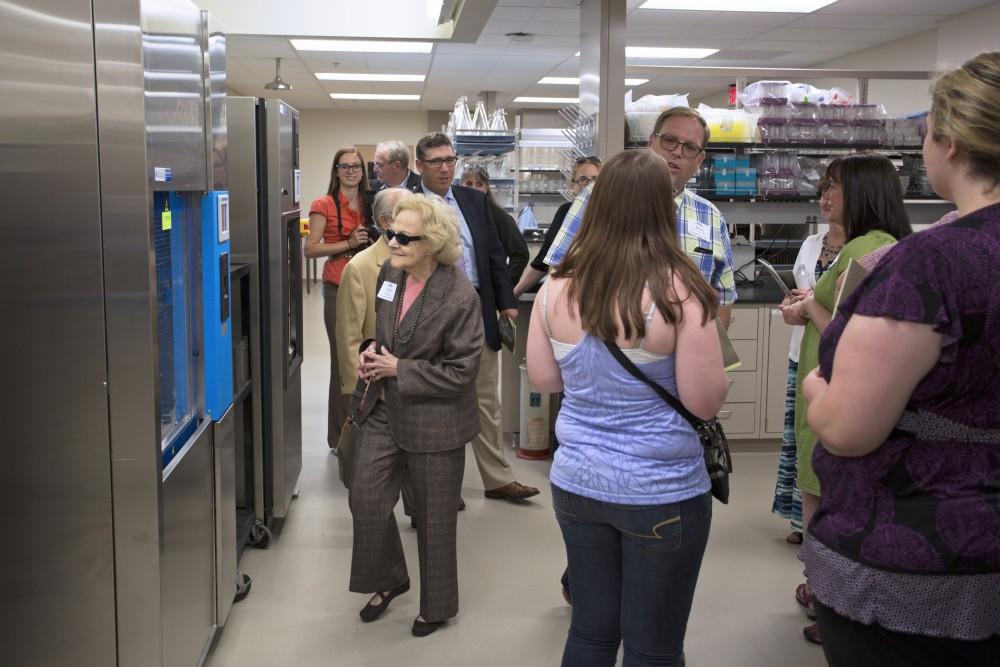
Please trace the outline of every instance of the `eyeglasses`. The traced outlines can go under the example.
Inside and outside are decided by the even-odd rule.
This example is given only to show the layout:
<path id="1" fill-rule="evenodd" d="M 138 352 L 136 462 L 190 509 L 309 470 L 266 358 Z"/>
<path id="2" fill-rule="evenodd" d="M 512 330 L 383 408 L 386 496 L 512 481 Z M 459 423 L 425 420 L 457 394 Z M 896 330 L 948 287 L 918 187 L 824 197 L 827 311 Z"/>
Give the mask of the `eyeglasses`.
<path id="1" fill-rule="evenodd" d="M 400 246 L 408 246 L 411 242 L 423 240 L 423 236 L 419 235 L 410 235 L 400 232 L 396 232 L 390 229 L 386 229 L 385 234 L 387 241 L 392 241 L 394 238 Z"/>
<path id="2" fill-rule="evenodd" d="M 681 147 L 681 154 L 686 158 L 691 159 L 695 158 L 703 152 L 702 148 L 694 144 L 683 142 L 670 135 L 662 133 L 656 133 L 652 135 L 658 138 L 660 147 L 664 150 L 669 152 Z"/>
<path id="3" fill-rule="evenodd" d="M 571 182 L 582 187 L 584 187 L 597 180 L 597 176 L 591 177 L 582 176 L 574 179 Z"/>
<path id="4" fill-rule="evenodd" d="M 459 159 L 453 155 L 441 158 L 423 159 L 420 161 L 433 168 L 437 168 L 444 164 L 450 167 L 456 164 Z"/>
<path id="5" fill-rule="evenodd" d="M 342 163 L 336 165 L 336 169 L 343 172 L 348 173 L 354 171 L 361 172 L 363 169 L 363 165 L 360 163 L 356 163 L 350 164 Z"/>
<path id="6" fill-rule="evenodd" d="M 595 166 L 600 166 L 602 163 L 598 157 L 594 156 L 587 156 L 578 158 L 574 162 L 574 166 L 580 166 L 586 164 L 591 164 Z"/>

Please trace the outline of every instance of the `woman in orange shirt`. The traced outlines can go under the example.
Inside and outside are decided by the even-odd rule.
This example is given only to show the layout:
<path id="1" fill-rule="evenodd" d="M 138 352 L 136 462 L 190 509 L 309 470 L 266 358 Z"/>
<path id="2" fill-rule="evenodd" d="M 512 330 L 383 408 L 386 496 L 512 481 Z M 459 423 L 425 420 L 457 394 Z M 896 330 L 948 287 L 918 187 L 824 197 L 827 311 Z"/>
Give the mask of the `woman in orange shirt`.
<path id="1" fill-rule="evenodd" d="M 354 253 L 366 247 L 368 240 L 366 222 L 369 218 L 367 193 L 369 188 L 364 159 L 355 147 L 338 149 L 334 157 L 329 187 L 326 195 L 313 201 L 310 208 L 310 232 L 304 251 L 306 258 L 326 257 L 323 272 L 324 318 L 331 351 L 331 363 L 328 405 L 328 445 L 332 449 L 337 445 L 341 428 L 350 411 L 350 396 L 341 392 L 335 333 L 337 293 L 343 269 Z"/>

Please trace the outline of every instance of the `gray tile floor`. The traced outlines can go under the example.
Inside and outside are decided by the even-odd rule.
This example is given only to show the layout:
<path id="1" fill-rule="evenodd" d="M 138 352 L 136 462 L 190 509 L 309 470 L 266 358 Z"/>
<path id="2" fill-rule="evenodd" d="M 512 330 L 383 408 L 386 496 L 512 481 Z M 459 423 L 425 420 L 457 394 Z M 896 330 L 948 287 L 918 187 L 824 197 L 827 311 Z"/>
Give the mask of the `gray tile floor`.
<path id="1" fill-rule="evenodd" d="M 249 597 L 235 606 L 206 663 L 211 667 L 245 667 L 280 665 L 383 666 L 558 666 L 571 612 L 560 596 L 558 581 L 566 559 L 547 487 L 548 463 L 522 461 L 507 453 L 520 481 L 542 488 L 544 493 L 523 507 L 483 498 L 483 488 L 470 450 L 463 491 L 468 509 L 460 515 L 458 539 L 461 610 L 457 618 L 429 638 L 412 638 L 409 628 L 419 609 L 417 588 L 395 600 L 381 620 L 364 625 L 356 615 L 368 597 L 347 592 L 351 547 L 351 522 L 346 493 L 337 476 L 337 463 L 325 444 L 328 349 L 322 322 L 322 297 L 316 288 L 306 300 L 306 359 L 303 382 L 304 451 L 299 490 L 283 529 L 267 550 L 246 550 L 239 567 L 255 581 Z M 793 590 L 802 577 L 796 549 L 784 541 L 787 525 L 769 513 L 777 453 L 748 452 L 736 454 L 732 501 L 727 507 L 716 503 L 711 535 L 687 632 L 686 653 L 691 667 L 766 666 L 806 667 L 825 664 L 820 648 L 806 644 L 800 633 L 807 621 L 793 600 Z M 412 580 L 417 581 L 416 533 L 401 519 L 401 529 Z"/>

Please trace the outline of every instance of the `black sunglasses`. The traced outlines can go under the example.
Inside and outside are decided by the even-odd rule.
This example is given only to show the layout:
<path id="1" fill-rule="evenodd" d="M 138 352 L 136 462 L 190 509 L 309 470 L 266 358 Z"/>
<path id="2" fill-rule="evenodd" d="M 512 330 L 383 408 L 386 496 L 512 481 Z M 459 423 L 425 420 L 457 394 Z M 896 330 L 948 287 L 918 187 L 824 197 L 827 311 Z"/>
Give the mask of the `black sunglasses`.
<path id="1" fill-rule="evenodd" d="M 388 228 L 384 233 L 388 242 L 394 239 L 402 246 L 407 246 L 410 242 L 423 240 L 423 236 L 419 235 L 408 235 L 404 233 L 394 231 Z"/>

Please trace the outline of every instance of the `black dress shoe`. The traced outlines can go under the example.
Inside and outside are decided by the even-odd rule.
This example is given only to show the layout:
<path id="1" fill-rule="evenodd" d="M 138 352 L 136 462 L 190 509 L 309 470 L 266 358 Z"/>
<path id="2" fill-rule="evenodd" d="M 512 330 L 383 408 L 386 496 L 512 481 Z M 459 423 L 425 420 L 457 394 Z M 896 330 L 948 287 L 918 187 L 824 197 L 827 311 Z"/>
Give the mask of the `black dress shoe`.
<path id="1" fill-rule="evenodd" d="M 402 584 L 386 593 L 377 593 L 383 600 L 377 604 L 368 603 L 360 612 L 360 618 L 365 622 L 371 622 L 380 617 L 387 608 L 392 599 L 410 590 L 410 583 L 408 579 Z"/>
<path id="2" fill-rule="evenodd" d="M 434 622 L 421 621 L 419 618 L 414 620 L 412 628 L 412 634 L 417 637 L 424 637 L 430 635 L 443 625 L 444 625 L 444 621 Z"/>

